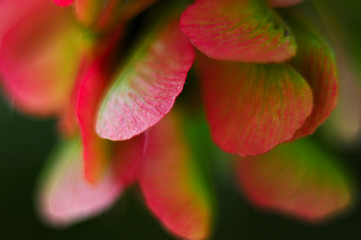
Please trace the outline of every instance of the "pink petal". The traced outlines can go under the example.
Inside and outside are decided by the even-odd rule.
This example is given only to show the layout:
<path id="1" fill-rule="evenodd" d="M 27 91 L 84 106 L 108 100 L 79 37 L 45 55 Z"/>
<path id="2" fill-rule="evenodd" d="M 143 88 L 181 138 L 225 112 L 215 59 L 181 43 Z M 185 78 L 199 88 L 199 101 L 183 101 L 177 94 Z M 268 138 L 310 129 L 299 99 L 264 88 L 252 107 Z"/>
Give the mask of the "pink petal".
<path id="1" fill-rule="evenodd" d="M 335 57 L 333 51 L 324 39 L 317 34 L 298 24 L 293 27 L 299 48 L 297 57 L 292 60 L 292 64 L 308 82 L 313 92 L 314 100 L 313 104 L 314 106 L 313 111 L 304 124 L 296 133 L 292 139 L 296 139 L 313 133 L 331 114 L 337 103 L 339 88 L 337 69 Z"/>
<path id="2" fill-rule="evenodd" d="M 264 63 L 271 62 L 282 62 L 294 56 L 296 52 L 296 46 L 294 38 L 289 29 L 276 13 L 261 0 L 198 0 L 194 4 L 189 6 L 182 16 L 181 21 L 181 28 L 193 44 L 196 47 L 203 53 L 212 58 L 220 60 L 240 61 Z"/>
<path id="3" fill-rule="evenodd" d="M 343 168 L 336 163 L 334 157 L 319 149 L 318 146 L 307 140 L 300 140 L 295 142 L 282 145 L 263 155 L 250 157 L 240 160 L 237 170 L 239 183 L 245 192 L 248 198 L 257 206 L 264 209 L 280 212 L 287 215 L 296 217 L 308 221 L 317 221 L 326 219 L 330 216 L 345 210 L 350 205 L 353 192 L 353 188 L 346 173 Z"/>
<path id="4" fill-rule="evenodd" d="M 175 99 L 182 90 L 187 74 L 194 60 L 194 52 L 192 47 L 179 29 L 177 20 L 167 21 L 167 25 L 149 34 L 150 38 L 144 39 L 144 43 L 139 45 L 131 60 L 127 62 L 104 99 L 99 112 L 96 127 L 96 131 L 100 137 L 114 140 L 125 140 L 141 133 L 158 122 L 163 116 L 169 112 L 174 103 Z"/>
<path id="5" fill-rule="evenodd" d="M 53 154 L 52 159 L 54 162 L 47 168 L 42 177 L 40 187 L 38 193 L 38 202 L 41 215 L 45 221 L 53 225 L 60 226 L 65 226 L 85 219 L 98 214 L 111 206 L 112 203 L 118 198 L 124 188 L 112 172 L 107 172 L 101 182 L 96 185 L 90 185 L 83 176 L 83 172 L 82 149 L 79 141 L 76 139 L 71 141 L 63 143 Z"/>
<path id="6" fill-rule="evenodd" d="M 4 89 L 10 98 L 14 99 L 15 105 L 25 112 L 38 115 L 51 115 L 63 112 L 71 94 L 82 50 L 81 32 L 73 25 L 69 9 L 63 9 L 56 6 L 49 1 L 44 2 L 12 24 L 10 28 L 5 31 L 0 52 L 0 72 L 2 76 L 2 82 Z"/>
<path id="7" fill-rule="evenodd" d="M 195 156 L 191 151 L 184 134 L 184 129 L 180 123 L 177 115 L 172 113 L 164 118 L 161 122 L 147 132 L 148 136 L 148 143 L 143 168 L 140 177 L 140 185 L 145 197 L 148 207 L 169 231 L 182 239 L 206 239 L 209 235 L 212 216 L 212 208 L 209 197 L 205 188 L 200 170 L 195 162 Z"/>
<path id="8" fill-rule="evenodd" d="M 304 1 L 302 0 L 267 0 L 267 1 L 271 6 L 276 8 L 281 7 L 287 7 L 298 4 Z"/>
<path id="9" fill-rule="evenodd" d="M 59 5 L 60 6 L 65 7 L 70 5 L 73 4 L 74 0 L 54 0 L 55 4 Z"/>
<path id="10" fill-rule="evenodd" d="M 209 123 L 212 137 L 215 143 L 224 151 L 244 156 L 260 154 L 268 151 L 277 145 L 291 138 L 302 125 L 311 112 L 312 108 L 312 97 L 311 90 L 306 82 L 293 68 L 286 64 L 282 65 L 272 64 L 266 65 L 216 61 L 202 56 L 201 61 L 202 87 L 207 119 Z"/>

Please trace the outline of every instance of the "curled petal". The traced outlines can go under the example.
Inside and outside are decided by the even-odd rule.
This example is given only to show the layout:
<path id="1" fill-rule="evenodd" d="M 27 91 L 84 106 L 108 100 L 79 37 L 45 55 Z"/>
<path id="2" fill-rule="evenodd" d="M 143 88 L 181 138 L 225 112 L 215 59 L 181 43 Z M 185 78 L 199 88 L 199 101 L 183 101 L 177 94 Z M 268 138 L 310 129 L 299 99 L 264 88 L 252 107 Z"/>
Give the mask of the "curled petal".
<path id="1" fill-rule="evenodd" d="M 313 133 L 331 114 L 337 103 L 339 88 L 336 60 L 333 51 L 324 39 L 317 34 L 309 30 L 304 26 L 298 24 L 293 26 L 298 44 L 299 48 L 298 55 L 292 60 L 292 64 L 297 71 L 306 79 L 312 90 L 314 98 L 313 106 L 313 111 L 304 124 L 301 129 L 298 130 L 293 138 L 296 139 Z"/>
<path id="2" fill-rule="evenodd" d="M 83 66 L 79 73 L 80 84 L 76 107 L 77 118 L 80 125 L 84 149 L 84 159 L 85 175 L 88 181 L 92 183 L 98 182 L 102 177 L 109 164 L 109 160 L 112 158 L 108 150 L 110 143 L 99 137 L 98 136 L 95 131 L 95 124 L 96 114 L 100 103 L 110 79 L 110 77 L 115 67 L 114 56 L 113 56 L 116 49 L 116 45 L 120 37 L 121 27 L 119 30 L 115 32 L 111 38 L 103 40 L 99 44 L 99 50 L 95 46 L 93 54 L 89 54 L 84 57 Z"/>
<path id="3" fill-rule="evenodd" d="M 290 30 L 278 15 L 262 0 L 198 0 L 183 13 L 181 20 L 181 28 L 193 44 L 196 47 L 203 53 L 212 58 L 222 60 L 253 62 L 263 63 L 272 62 L 282 62 L 294 56 L 296 52 L 296 44 Z"/>
<path id="4" fill-rule="evenodd" d="M 93 55 L 85 57 L 85 62 L 84 66 L 85 70 L 81 70 L 79 76 L 81 80 L 76 109 L 78 119 L 81 129 L 83 148 L 84 170 L 86 179 L 91 183 L 98 184 L 102 181 L 109 168 L 112 168 L 117 179 L 123 186 L 127 186 L 135 181 L 139 169 L 138 165 L 143 153 L 144 139 L 142 135 L 134 138 L 129 141 L 115 142 L 111 142 L 100 138 L 95 131 L 95 119 L 100 99 L 101 99 L 109 82 L 110 77 L 116 65 L 116 51 L 122 31 L 122 26 L 111 37 L 99 43 L 98 48 L 94 49 Z"/>
<path id="5" fill-rule="evenodd" d="M 140 176 L 139 181 L 147 203 L 150 209 L 166 228 L 179 237 L 183 239 L 206 239 L 209 234 L 212 217 L 212 208 L 210 200 L 204 180 L 199 167 L 196 163 L 197 160 L 194 153 L 190 148 L 184 134 L 184 129 L 177 118 L 179 116 L 172 113 L 161 120 L 161 122 L 147 132 L 148 136 L 148 143 L 142 170 Z"/>
<path id="6" fill-rule="evenodd" d="M 96 185 L 89 184 L 84 177 L 83 172 L 82 150 L 80 142 L 77 138 L 71 141 L 62 143 L 53 154 L 51 165 L 47 166 L 46 171 L 42 174 L 41 182 L 38 193 L 38 204 L 41 215 L 47 223 L 57 226 L 65 226 L 85 219 L 98 214 L 106 209 L 118 198 L 122 191 L 123 187 L 115 176 L 109 170 L 101 182 Z"/>
<path id="7" fill-rule="evenodd" d="M 311 112 L 312 108 L 312 98 L 311 89 L 303 78 L 291 66 L 273 64 L 265 65 L 215 61 L 203 56 L 201 60 L 202 87 L 207 119 L 209 123 L 212 137 L 215 143 L 227 152 L 234 153 L 244 156 L 260 154 L 268 151 L 277 145 L 291 138 L 302 125 Z"/>
<path id="8" fill-rule="evenodd" d="M 158 28 L 149 34 L 147 38 L 138 46 L 130 61 L 128 61 L 117 77 L 114 83 L 109 91 L 106 95 L 99 111 L 96 126 L 96 131 L 100 137 L 114 140 L 125 140 L 141 133 L 158 122 L 162 117 L 170 111 L 178 94 L 182 91 L 188 71 L 192 65 L 194 58 L 194 50 L 184 35 L 179 29 L 177 20 L 167 21 L 166 25 Z"/>
<path id="9" fill-rule="evenodd" d="M 248 157 L 240 160 L 237 169 L 239 182 L 246 194 L 255 205 L 265 209 L 276 211 L 308 221 L 317 221 L 326 219 L 330 216 L 345 209 L 351 202 L 353 191 L 352 186 L 345 171 L 335 162 L 333 157 L 324 152 L 311 142 L 305 139 L 282 145 L 263 155 Z"/>

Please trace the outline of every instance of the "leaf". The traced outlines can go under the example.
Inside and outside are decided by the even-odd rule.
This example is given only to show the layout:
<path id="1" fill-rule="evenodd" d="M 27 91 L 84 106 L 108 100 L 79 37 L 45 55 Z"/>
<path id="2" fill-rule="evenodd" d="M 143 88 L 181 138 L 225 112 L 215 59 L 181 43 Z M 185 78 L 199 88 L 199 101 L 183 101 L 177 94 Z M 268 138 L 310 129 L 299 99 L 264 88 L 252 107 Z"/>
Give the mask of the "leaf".
<path id="1" fill-rule="evenodd" d="M 147 149 L 145 153 L 143 166 L 139 181 L 147 204 L 150 209 L 155 215 L 170 232 L 183 239 L 206 239 L 209 235 L 213 213 L 210 196 L 201 173 L 202 168 L 198 166 L 196 156 L 189 145 L 189 141 L 184 134 L 185 129 L 180 122 L 179 115 L 172 113 L 163 118 L 161 122 L 147 132 L 148 136 L 148 141 Z"/>
<path id="2" fill-rule="evenodd" d="M 63 112 L 69 101 L 76 75 L 77 69 L 81 60 L 82 53 L 85 48 L 86 43 L 81 38 L 82 32 L 72 22 L 70 9 L 59 8 L 50 1 L 43 1 L 26 14 L 24 12 L 14 20 L 13 24 L 8 24 L 3 36 L 0 52 L 0 72 L 2 76 L 2 84 L 9 98 L 14 99 L 14 104 L 20 109 L 28 113 L 42 116 L 55 115 Z"/>
<path id="3" fill-rule="evenodd" d="M 74 0 L 54 0 L 55 4 L 59 5 L 60 6 L 65 7 L 70 5 L 73 4 Z"/>
<path id="4" fill-rule="evenodd" d="M 292 64 L 297 71 L 306 79 L 312 90 L 314 98 L 313 106 L 313 111 L 304 124 L 296 133 L 293 139 L 297 139 L 313 133 L 331 114 L 337 103 L 339 88 L 337 69 L 335 57 L 333 51 L 324 39 L 316 33 L 311 31 L 305 26 L 299 23 L 299 21 L 294 21 L 293 27 L 299 48 L 297 57 L 292 60 Z"/>
<path id="5" fill-rule="evenodd" d="M 276 8 L 287 7 L 298 4 L 304 1 L 302 0 L 267 0 L 267 1 L 271 6 Z"/>
<path id="6" fill-rule="evenodd" d="M 88 218 L 98 214 L 111 206 L 111 205 L 119 196 L 123 189 L 122 184 L 112 172 L 108 171 L 100 183 L 96 185 L 90 185 L 83 176 L 83 170 L 82 151 L 80 142 L 77 138 L 70 141 L 61 143 L 51 157 L 52 162 L 51 165 L 47 166 L 42 176 L 37 196 L 39 211 L 46 222 L 56 226 L 65 226 Z"/>
<path id="7" fill-rule="evenodd" d="M 262 63 L 277 62 L 281 62 L 289 59 L 296 54 L 296 43 L 289 28 L 283 21 L 264 1 L 258 0 L 199 0 L 189 6 L 182 16 L 181 21 L 181 28 L 196 48 L 211 58 L 222 60 L 252 62 Z"/>
<path id="8" fill-rule="evenodd" d="M 308 221 L 317 221 L 324 220 L 337 213 L 344 211 L 351 203 L 353 191 L 351 183 L 344 169 L 337 164 L 335 157 L 325 152 L 312 142 L 306 139 L 302 139 L 295 142 L 281 145 L 269 152 L 263 155 L 248 157 L 240 160 L 237 168 L 238 178 L 240 185 L 249 199 L 257 206 L 261 208 L 279 212 Z"/>
<path id="9" fill-rule="evenodd" d="M 266 65 L 216 61 L 202 56 L 200 63 L 203 96 L 207 119 L 210 126 L 212 138 L 217 145 L 223 150 L 230 153 L 234 153 L 244 156 L 260 154 L 268 151 L 277 145 L 291 138 L 302 125 L 311 112 L 312 108 L 312 96 L 310 88 L 304 79 L 289 65 L 270 64 Z"/>
<path id="10" fill-rule="evenodd" d="M 114 83 L 104 99 L 99 112 L 96 127 L 96 131 L 100 137 L 112 140 L 125 140 L 141 133 L 158 122 L 163 116 L 169 112 L 174 103 L 175 99 L 182 90 L 188 71 L 192 65 L 194 58 L 194 52 L 192 47 L 179 29 L 177 20 L 167 21 L 165 25 L 151 32 L 136 49 L 131 58 L 117 76 Z"/>

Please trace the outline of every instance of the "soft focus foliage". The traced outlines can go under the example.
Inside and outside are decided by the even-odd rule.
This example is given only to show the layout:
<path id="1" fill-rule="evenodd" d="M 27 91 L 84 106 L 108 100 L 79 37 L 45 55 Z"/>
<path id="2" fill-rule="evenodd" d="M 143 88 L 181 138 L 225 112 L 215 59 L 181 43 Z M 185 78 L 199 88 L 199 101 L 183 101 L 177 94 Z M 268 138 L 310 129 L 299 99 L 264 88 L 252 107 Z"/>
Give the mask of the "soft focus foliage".
<path id="1" fill-rule="evenodd" d="M 311 141 L 303 139 L 295 142 L 282 145 L 263 155 L 245 158 L 239 161 L 238 170 L 238 176 L 240 184 L 245 191 L 247 196 L 253 200 L 254 204 L 267 209 L 276 210 L 312 221 L 317 221 L 342 209 L 349 204 L 351 200 L 352 186 L 346 172 L 344 172 L 333 156 L 322 151 Z"/>

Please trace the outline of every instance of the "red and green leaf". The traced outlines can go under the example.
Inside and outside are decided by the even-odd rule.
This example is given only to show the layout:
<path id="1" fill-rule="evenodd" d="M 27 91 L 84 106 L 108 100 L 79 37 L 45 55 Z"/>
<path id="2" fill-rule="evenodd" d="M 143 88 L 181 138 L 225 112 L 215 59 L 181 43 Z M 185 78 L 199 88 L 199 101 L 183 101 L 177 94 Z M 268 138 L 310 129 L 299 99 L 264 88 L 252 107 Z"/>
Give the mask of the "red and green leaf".
<path id="1" fill-rule="evenodd" d="M 302 139 L 295 142 L 281 145 L 266 154 L 245 158 L 240 160 L 237 168 L 238 177 L 240 185 L 249 199 L 257 206 L 261 208 L 279 212 L 309 221 L 317 221 L 325 219 L 333 215 L 346 209 L 351 203 L 353 191 L 353 187 L 348 176 L 342 167 L 338 165 L 335 159 L 332 155 L 326 153 L 312 142 L 306 139 Z"/>
<path id="2" fill-rule="evenodd" d="M 182 91 L 188 71 L 192 65 L 194 58 L 194 52 L 192 47 L 184 35 L 179 29 L 177 20 L 173 20 L 168 22 L 163 26 L 158 28 L 149 34 L 137 48 L 130 59 L 121 70 L 103 101 L 98 116 L 96 127 L 98 135 L 104 138 L 115 140 L 125 140 L 130 138 L 143 132 L 161 120 L 162 117 L 170 111 L 178 94 Z"/>
<path id="3" fill-rule="evenodd" d="M 201 173 L 202 169 L 197 164 L 196 154 L 191 149 L 184 133 L 185 129 L 180 122 L 179 115 L 172 113 L 161 120 L 161 122 L 147 132 L 148 144 L 145 152 L 144 161 L 140 178 L 140 185 L 145 197 L 147 205 L 155 215 L 170 232 L 183 239 L 205 239 L 209 236 L 213 212 L 211 204 L 211 199 L 208 191 L 207 186 Z"/>
<path id="4" fill-rule="evenodd" d="M 274 64 L 266 65 L 216 61 L 202 56 L 200 63 L 203 95 L 207 119 L 209 124 L 212 137 L 215 143 L 224 151 L 244 156 L 260 154 L 268 151 L 277 145 L 291 138 L 298 129 L 302 126 L 312 110 L 312 95 L 311 90 L 307 83 L 291 66 L 284 64 L 280 65 Z"/>
<path id="5" fill-rule="evenodd" d="M 189 6 L 182 16 L 181 21 L 181 28 L 188 37 L 195 47 L 208 56 L 215 59 L 223 60 L 264 63 L 273 62 L 281 62 L 289 59 L 296 54 L 296 45 L 295 40 L 289 28 L 277 14 L 262 0 L 197 0 L 193 5 Z"/>

